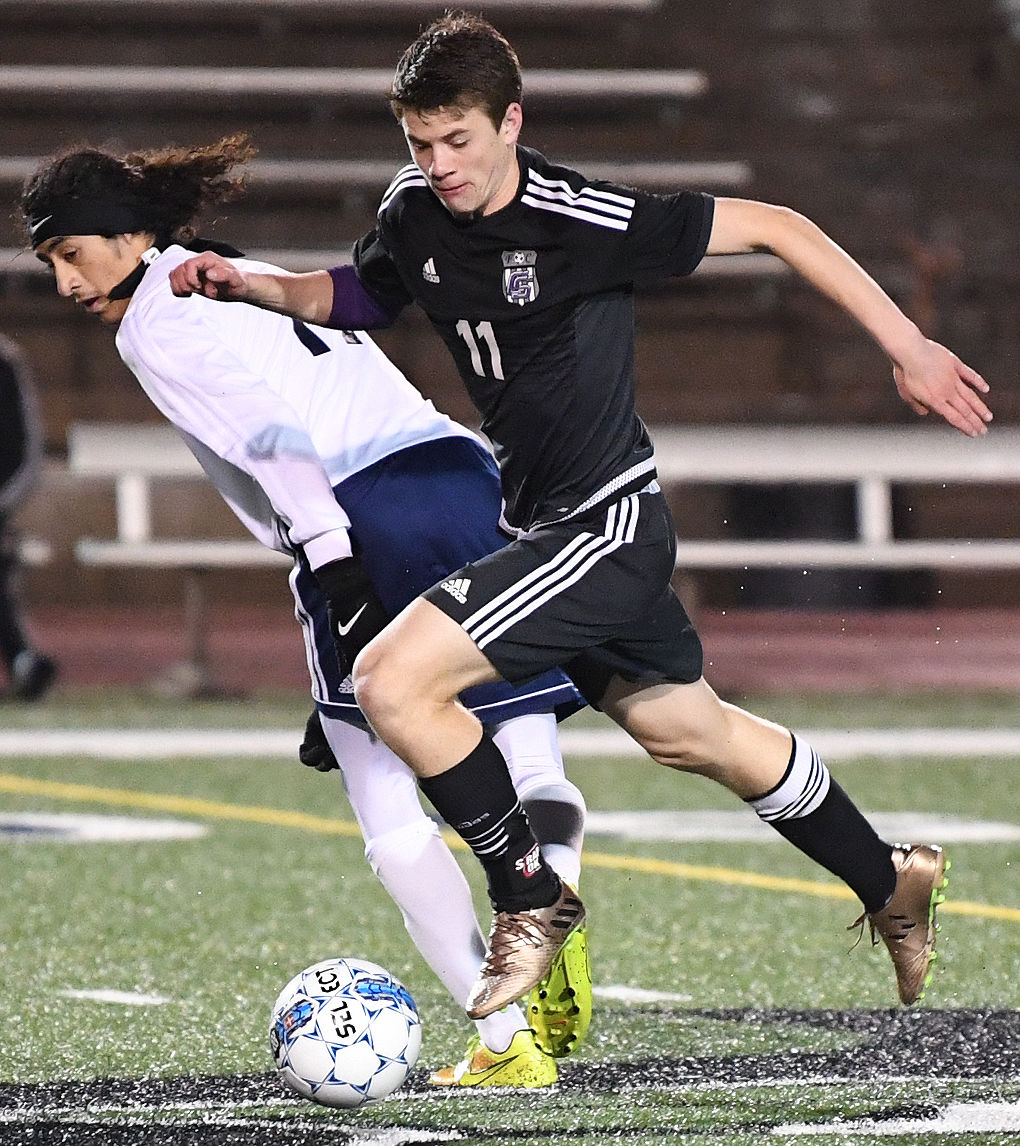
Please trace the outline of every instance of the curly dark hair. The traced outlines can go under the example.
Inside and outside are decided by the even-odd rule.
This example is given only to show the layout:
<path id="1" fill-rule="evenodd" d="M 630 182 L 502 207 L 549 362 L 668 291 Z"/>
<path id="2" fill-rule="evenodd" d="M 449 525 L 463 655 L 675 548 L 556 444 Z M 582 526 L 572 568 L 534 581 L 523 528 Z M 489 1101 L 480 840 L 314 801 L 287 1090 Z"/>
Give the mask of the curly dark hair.
<path id="1" fill-rule="evenodd" d="M 398 63 L 389 96 L 391 108 L 399 120 L 405 111 L 428 112 L 443 107 L 482 108 L 498 129 L 510 104 L 522 100 L 522 80 L 519 60 L 512 46 L 489 22 L 479 16 L 461 11 L 449 11 L 428 26 L 407 49 Z"/>
<path id="2" fill-rule="evenodd" d="M 18 205 L 25 220 L 50 214 L 50 206 L 71 199 L 86 200 L 114 196 L 132 204 L 144 224 L 140 229 L 153 233 L 158 240 L 187 242 L 195 236 L 194 220 L 203 208 L 235 200 L 244 194 L 244 174 L 231 174 L 234 168 L 252 159 L 258 152 L 246 133 L 236 133 L 204 147 L 174 147 L 123 154 L 92 147 L 77 147 L 51 157 L 31 175 L 24 186 Z"/>

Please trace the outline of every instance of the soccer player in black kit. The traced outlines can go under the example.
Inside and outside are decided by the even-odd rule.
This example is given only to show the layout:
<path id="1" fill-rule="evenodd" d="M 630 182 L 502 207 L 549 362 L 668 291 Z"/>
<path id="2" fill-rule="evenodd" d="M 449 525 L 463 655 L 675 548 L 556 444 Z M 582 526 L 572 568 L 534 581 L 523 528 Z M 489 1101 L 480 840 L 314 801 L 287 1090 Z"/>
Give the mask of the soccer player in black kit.
<path id="1" fill-rule="evenodd" d="M 720 700 L 705 680 L 700 640 L 673 589 L 675 529 L 656 479 L 654 448 L 635 410 L 633 287 L 692 271 L 704 255 L 770 250 L 853 316 L 889 355 L 899 395 L 918 413 L 933 411 L 971 437 L 987 432 L 986 382 L 947 349 L 925 338 L 863 269 L 806 218 L 784 207 L 688 192 L 659 196 L 582 176 L 521 145 L 521 74 L 514 50 L 486 20 L 454 12 L 434 22 L 408 48 L 397 67 L 390 100 L 415 162 L 399 172 L 381 200 L 376 226 L 355 247 L 354 266 L 291 276 L 243 276 L 218 257 L 201 255 L 176 270 L 174 290 L 228 300 L 242 299 L 313 322 L 361 328 L 386 325 L 411 301 L 421 306 L 452 353 L 500 464 L 510 545 L 433 586 L 365 647 L 355 666 L 355 695 L 379 736 L 411 766 L 430 801 L 471 847 L 485 869 L 495 914 L 486 958 L 467 1013 L 483 1016 L 522 996 L 539 980 L 585 912 L 579 897 L 545 866 L 497 749 L 455 697 L 463 688 L 493 679 L 523 680 L 557 664 L 659 763 L 722 783 L 795 846 L 847 883 L 863 903 L 861 919 L 887 944 L 904 1004 L 919 998 L 929 977 L 946 862 L 940 847 L 883 842 L 807 743 L 786 729 Z"/>

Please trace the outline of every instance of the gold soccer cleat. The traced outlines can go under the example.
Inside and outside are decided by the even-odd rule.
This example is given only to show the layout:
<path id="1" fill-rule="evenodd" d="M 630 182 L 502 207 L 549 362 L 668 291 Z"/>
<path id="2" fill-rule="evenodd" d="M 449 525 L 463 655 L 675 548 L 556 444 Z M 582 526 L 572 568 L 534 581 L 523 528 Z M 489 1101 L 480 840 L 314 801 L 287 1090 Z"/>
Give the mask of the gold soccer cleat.
<path id="1" fill-rule="evenodd" d="M 897 873 L 896 888 L 889 902 L 880 911 L 862 915 L 849 929 L 868 923 L 873 945 L 881 938 L 889 951 L 894 965 L 899 996 L 904 1004 L 911 1004 L 924 996 L 924 990 L 931 980 L 931 967 L 936 958 L 935 947 L 937 926 L 935 917 L 937 908 L 945 899 L 943 891 L 948 882 L 946 873 L 950 866 L 942 849 L 935 845 L 910 845 L 896 844 L 893 849 L 901 858 Z"/>
<path id="2" fill-rule="evenodd" d="M 473 1019 L 483 1018 L 524 996 L 547 975 L 553 960 L 572 932 L 585 923 L 585 910 L 582 902 L 568 885 L 561 884 L 560 895 L 551 906 L 515 912 L 499 912 L 495 915 L 490 933 L 488 950 L 482 964 L 479 975 L 466 1004 L 467 1015 Z"/>

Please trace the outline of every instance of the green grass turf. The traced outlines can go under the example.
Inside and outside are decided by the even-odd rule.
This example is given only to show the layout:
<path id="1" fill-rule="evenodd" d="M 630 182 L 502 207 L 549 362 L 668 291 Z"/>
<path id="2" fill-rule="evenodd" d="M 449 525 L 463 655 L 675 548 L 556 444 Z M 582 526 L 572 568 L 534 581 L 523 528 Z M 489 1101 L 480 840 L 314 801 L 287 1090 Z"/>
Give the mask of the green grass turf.
<path id="1" fill-rule="evenodd" d="M 396 911 L 366 866 L 340 782 L 286 759 L 120 760 L 0 759 L 0 774 L 79 786 L 73 791 L 0 792 L 0 810 L 177 816 L 207 825 L 201 838 L 163 842 L 66 844 L 25 840 L 0 841 L 0 1083 L 41 1083 L 79 1079 L 189 1079 L 260 1075 L 270 1069 L 266 1032 L 269 1009 L 281 985 L 302 966 L 335 954 L 359 955 L 384 964 L 408 985 L 419 1004 L 426 1030 L 420 1068 L 439 1066 L 461 1055 L 470 1028 L 410 945 Z M 872 1085 L 856 1080 L 709 1087 L 661 1081 L 653 1066 L 665 1060 L 744 1062 L 750 1057 L 789 1065 L 797 1055 L 849 1053 L 869 1036 L 826 1024 L 783 1021 L 788 1011 L 899 1015 L 887 955 L 844 930 L 856 914 L 856 900 L 738 884 L 726 872 L 749 872 L 836 888 L 834 881 L 785 844 L 674 843 L 589 837 L 583 891 L 590 908 L 594 982 L 678 993 L 683 1001 L 638 1006 L 599 1001 L 589 1040 L 563 1067 L 564 1084 L 555 1092 L 528 1095 L 426 1094 L 418 1084 L 373 1108 L 343 1115 L 300 1103 L 262 1099 L 254 1113 L 278 1127 L 407 1127 L 452 1131 L 486 1142 L 544 1143 L 555 1140 L 663 1142 L 704 1135 L 735 1144 L 759 1140 L 759 1127 L 893 1111 L 977 1096 L 1018 1098 L 1015 1046 L 1011 1074 L 945 1083 L 940 1074 Z M 954 844 L 949 904 L 966 904 L 971 914 L 944 913 L 937 977 L 919 1013 L 1014 1010 L 1020 939 L 1020 844 Z M 840 760 L 832 772 L 867 811 L 921 811 L 1020 823 L 1013 760 Z M 302 696 L 265 697 L 246 703 L 174 704 L 126 694 L 82 692 L 36 707 L 5 707 L 6 727 L 295 727 L 297 743 L 308 705 Z M 910 726 L 1017 727 L 1020 723 L 1012 697 L 862 697 L 841 708 L 829 698 L 738 698 L 747 706 L 800 727 Z M 732 797 L 703 780 L 669 773 L 641 760 L 569 759 L 567 765 L 593 809 L 734 808 Z M 65 997 L 63 991 L 102 989 L 159 994 L 170 1001 L 160 1006 L 128 1006 Z M 186 813 L 161 811 L 161 800 L 180 796 L 208 802 Z M 274 823 L 272 813 L 297 811 L 323 821 L 295 827 Z M 485 924 L 488 918 L 477 867 L 462 855 Z M 169 1102 L 141 1120 L 200 1117 Z M 216 1118 L 252 1118 L 254 1109 L 228 1105 Z M 618 1087 L 598 1079 L 621 1064 L 628 1069 Z M 684 867 L 650 874 L 642 861 Z M 967 1146 L 1003 1140 L 974 1133 Z M 946 1061 L 945 1077 L 958 1076 L 958 1062 Z M 571 1070 L 593 1081 L 573 1087 Z M 123 1122 L 117 1111 L 96 1117 Z"/>

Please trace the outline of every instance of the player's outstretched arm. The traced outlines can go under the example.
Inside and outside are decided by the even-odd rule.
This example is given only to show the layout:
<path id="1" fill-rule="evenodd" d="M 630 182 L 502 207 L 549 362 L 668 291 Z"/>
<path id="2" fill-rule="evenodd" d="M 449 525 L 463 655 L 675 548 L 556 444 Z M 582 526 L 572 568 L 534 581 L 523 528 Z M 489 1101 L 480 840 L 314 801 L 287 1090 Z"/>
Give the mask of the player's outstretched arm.
<path id="1" fill-rule="evenodd" d="M 892 360 L 894 379 L 900 396 L 918 413 L 936 412 L 959 431 L 974 437 L 984 434 L 993 416 L 981 396 L 990 390 L 985 380 L 948 349 L 926 338 L 863 268 L 807 218 L 787 208 L 746 200 L 721 198 L 716 201 L 712 233 L 706 253 L 729 254 L 768 250 L 781 258 L 822 292 L 848 311 L 880 344 Z"/>
<path id="2" fill-rule="evenodd" d="M 313 324 L 322 324 L 329 318 L 333 299 L 333 284 L 327 271 L 316 271 L 305 274 L 275 273 L 256 273 L 242 270 L 230 260 L 208 250 L 194 256 L 175 268 L 169 276 L 173 293 L 182 297 L 195 294 L 220 301 L 241 301 L 291 316 Z"/>

